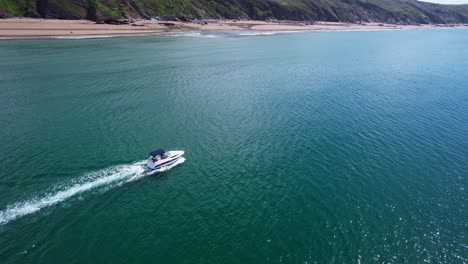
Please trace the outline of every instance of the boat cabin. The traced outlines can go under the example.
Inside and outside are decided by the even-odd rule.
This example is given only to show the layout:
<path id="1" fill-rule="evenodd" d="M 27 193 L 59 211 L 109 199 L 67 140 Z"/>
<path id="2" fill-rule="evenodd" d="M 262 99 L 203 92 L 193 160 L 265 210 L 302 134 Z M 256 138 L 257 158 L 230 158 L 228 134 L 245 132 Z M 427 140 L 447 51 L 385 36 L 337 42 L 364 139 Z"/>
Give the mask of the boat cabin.
<path id="1" fill-rule="evenodd" d="M 158 160 L 167 158 L 166 152 L 162 149 L 158 149 L 153 151 L 152 151 L 149 153 L 151 157 L 150 158 L 154 161 L 158 161 Z"/>

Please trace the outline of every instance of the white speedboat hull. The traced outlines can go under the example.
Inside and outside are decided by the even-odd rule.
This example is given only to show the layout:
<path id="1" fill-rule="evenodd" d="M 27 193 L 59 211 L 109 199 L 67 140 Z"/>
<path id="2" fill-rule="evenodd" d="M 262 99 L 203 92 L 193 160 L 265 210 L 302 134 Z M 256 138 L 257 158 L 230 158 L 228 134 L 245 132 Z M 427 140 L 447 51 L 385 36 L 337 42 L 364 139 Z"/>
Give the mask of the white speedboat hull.
<path id="1" fill-rule="evenodd" d="M 146 165 L 147 166 L 149 170 L 155 170 L 163 167 L 168 166 L 174 163 L 183 156 L 184 152 L 185 151 L 177 150 L 173 150 L 171 151 L 167 151 L 166 153 L 167 157 L 166 158 L 155 161 L 151 157 L 147 160 Z"/>

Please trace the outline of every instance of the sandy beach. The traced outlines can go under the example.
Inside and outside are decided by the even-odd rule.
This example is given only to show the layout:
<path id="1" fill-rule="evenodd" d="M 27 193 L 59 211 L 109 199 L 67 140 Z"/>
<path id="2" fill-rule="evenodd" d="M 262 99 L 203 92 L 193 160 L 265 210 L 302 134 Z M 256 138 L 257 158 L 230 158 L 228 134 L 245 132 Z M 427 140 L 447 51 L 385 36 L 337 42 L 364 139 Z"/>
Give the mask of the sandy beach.
<path id="1" fill-rule="evenodd" d="M 227 20 L 219 21 L 201 22 L 197 23 L 193 22 L 137 20 L 130 24 L 119 25 L 103 24 L 97 24 L 93 21 L 81 20 L 31 19 L 33 18 L 11 18 L 0 20 L 0 37 L 7 38 L 14 37 L 23 38 L 34 37 L 82 36 L 107 35 L 129 35 L 154 34 L 177 30 L 254 30 L 258 31 L 323 30 L 380 30 L 405 29 L 447 27 L 465 27 L 468 25 L 399 25 L 375 23 L 357 24 L 330 22 L 318 22 L 311 24 L 290 22 L 242 21 L 231 21 Z"/>

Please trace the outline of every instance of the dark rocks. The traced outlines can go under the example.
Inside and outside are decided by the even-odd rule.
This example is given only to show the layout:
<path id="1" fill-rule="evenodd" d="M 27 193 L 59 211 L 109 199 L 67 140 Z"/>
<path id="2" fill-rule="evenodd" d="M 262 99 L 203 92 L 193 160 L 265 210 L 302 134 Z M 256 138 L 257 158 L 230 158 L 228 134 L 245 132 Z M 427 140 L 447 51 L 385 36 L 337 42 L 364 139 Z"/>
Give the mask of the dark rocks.
<path id="1" fill-rule="evenodd" d="M 108 20 L 101 21 L 101 23 L 104 22 L 105 24 L 120 25 L 133 23 L 133 19 L 132 21 L 131 19 L 132 22 L 131 22 L 127 19 L 120 20 L 112 19 L 106 19 Z"/>
<path id="2" fill-rule="evenodd" d="M 41 17 L 46 18 L 48 14 L 48 0 L 36 0 L 36 5 L 37 11 Z"/>
<path id="3" fill-rule="evenodd" d="M 192 20 L 190 19 L 185 16 L 177 16 L 177 19 L 180 21 L 186 22 L 190 22 Z"/>
<path id="4" fill-rule="evenodd" d="M 167 15 L 169 16 L 163 16 L 162 15 L 161 20 L 166 21 L 179 21 L 179 20 L 176 16 L 172 15 Z"/>
<path id="5" fill-rule="evenodd" d="M 165 22 L 161 22 L 163 23 L 159 23 L 159 24 L 170 27 L 173 26 L 175 26 L 175 23 Z"/>
<path id="6" fill-rule="evenodd" d="M 90 4 L 86 11 L 86 19 L 90 20 L 95 21 L 97 20 L 97 16 L 96 11 L 97 11 L 95 3 L 90 1 Z"/>
<path id="7" fill-rule="evenodd" d="M 0 11 L 0 19 L 8 18 L 12 17 L 12 16 L 5 12 L 1 10 Z"/>

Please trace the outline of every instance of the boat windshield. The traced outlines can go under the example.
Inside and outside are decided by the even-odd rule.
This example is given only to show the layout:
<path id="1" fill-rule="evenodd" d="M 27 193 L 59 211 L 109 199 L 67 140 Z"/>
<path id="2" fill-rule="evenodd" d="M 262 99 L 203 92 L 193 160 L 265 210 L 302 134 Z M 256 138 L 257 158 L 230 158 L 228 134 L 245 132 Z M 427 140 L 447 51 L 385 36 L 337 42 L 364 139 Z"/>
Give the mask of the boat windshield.
<path id="1" fill-rule="evenodd" d="M 151 157 L 152 160 L 157 161 L 161 160 L 162 159 L 166 159 L 168 157 L 166 153 L 164 153 L 159 155 L 158 155 L 154 157 Z"/>

